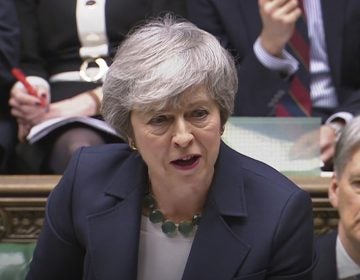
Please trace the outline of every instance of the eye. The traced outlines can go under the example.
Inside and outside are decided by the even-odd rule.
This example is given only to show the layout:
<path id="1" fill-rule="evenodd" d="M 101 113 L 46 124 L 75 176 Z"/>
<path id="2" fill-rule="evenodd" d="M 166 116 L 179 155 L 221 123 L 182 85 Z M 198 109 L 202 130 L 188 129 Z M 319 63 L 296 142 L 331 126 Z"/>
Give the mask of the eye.
<path id="1" fill-rule="evenodd" d="M 150 119 L 149 124 L 154 125 L 160 125 L 166 123 L 168 121 L 168 117 L 164 115 L 158 115 L 160 116 L 156 116 Z"/>
<path id="2" fill-rule="evenodd" d="M 354 180 L 351 182 L 351 184 L 356 191 L 359 192 L 360 192 L 360 180 L 358 179 Z"/>
<path id="3" fill-rule="evenodd" d="M 199 119 L 202 119 L 206 117 L 207 115 L 208 117 L 209 112 L 207 110 L 203 109 L 198 109 L 191 112 L 191 117 Z"/>

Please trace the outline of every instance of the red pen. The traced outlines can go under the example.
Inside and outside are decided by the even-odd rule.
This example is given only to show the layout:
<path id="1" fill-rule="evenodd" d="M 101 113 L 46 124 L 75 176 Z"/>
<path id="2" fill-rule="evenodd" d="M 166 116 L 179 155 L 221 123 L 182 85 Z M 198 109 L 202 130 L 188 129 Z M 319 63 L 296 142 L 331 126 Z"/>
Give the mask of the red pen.
<path id="1" fill-rule="evenodd" d="M 11 71 L 12 75 L 20 82 L 21 82 L 29 94 L 40 99 L 40 105 L 43 107 L 47 106 L 46 105 L 45 101 L 47 101 L 43 98 L 39 98 L 36 91 L 28 81 L 27 81 L 25 76 L 21 69 L 14 67 Z"/>

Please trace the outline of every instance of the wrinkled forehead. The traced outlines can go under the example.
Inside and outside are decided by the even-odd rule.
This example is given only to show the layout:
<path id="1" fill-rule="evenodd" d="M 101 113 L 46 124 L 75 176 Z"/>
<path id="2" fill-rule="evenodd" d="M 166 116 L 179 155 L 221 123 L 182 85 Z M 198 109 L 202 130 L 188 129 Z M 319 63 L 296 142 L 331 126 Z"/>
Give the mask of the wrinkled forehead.
<path id="1" fill-rule="evenodd" d="M 192 105 L 198 103 L 214 99 L 204 85 L 197 85 L 177 94 L 169 94 L 169 98 L 163 98 L 162 100 L 158 100 L 148 104 L 140 104 L 134 106 L 134 110 L 139 110 L 145 113 L 150 113 L 163 110 L 168 110 L 177 109 L 183 107 L 187 107 Z"/>

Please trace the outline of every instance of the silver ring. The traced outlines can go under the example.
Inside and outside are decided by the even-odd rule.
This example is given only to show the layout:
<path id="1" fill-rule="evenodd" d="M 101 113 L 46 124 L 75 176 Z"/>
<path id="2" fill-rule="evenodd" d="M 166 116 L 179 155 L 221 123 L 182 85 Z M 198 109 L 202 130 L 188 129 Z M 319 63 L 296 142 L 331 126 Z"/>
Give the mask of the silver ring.
<path id="1" fill-rule="evenodd" d="M 95 82 L 99 81 L 103 78 L 109 67 L 108 66 L 106 62 L 103 58 L 86 58 L 83 62 L 80 67 L 80 71 L 79 73 L 82 80 L 89 82 Z M 89 64 L 93 62 L 96 64 L 98 68 L 98 72 L 94 75 L 90 76 L 88 73 Z"/>

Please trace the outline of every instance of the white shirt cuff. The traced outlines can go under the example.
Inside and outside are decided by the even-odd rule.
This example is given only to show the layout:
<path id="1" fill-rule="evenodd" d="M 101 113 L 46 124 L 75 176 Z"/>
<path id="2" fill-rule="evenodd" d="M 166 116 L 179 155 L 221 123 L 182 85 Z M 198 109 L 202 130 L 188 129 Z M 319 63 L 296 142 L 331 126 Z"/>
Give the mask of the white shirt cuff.
<path id="1" fill-rule="evenodd" d="M 285 50 L 282 53 L 283 58 L 281 58 L 275 57 L 271 55 L 262 47 L 260 42 L 260 38 L 258 38 L 255 42 L 253 48 L 256 56 L 259 60 L 261 64 L 270 69 L 275 71 L 284 72 L 288 75 L 292 75 L 293 74 L 297 71 L 299 62 L 289 53 Z"/>
<path id="2" fill-rule="evenodd" d="M 351 113 L 347 112 L 339 112 L 337 113 L 336 113 L 332 115 L 326 120 L 326 124 L 329 123 L 338 118 L 342 119 L 346 123 L 350 122 L 354 117 Z"/>

